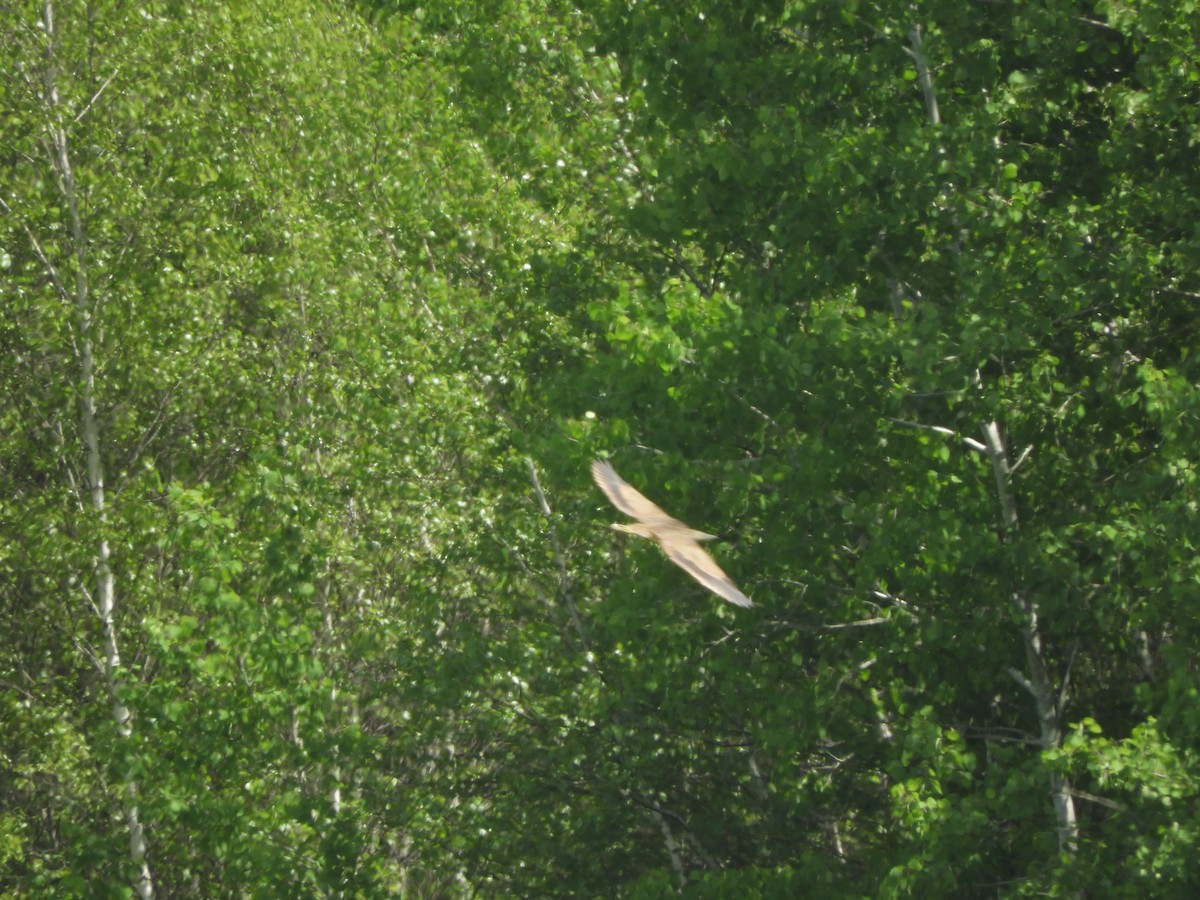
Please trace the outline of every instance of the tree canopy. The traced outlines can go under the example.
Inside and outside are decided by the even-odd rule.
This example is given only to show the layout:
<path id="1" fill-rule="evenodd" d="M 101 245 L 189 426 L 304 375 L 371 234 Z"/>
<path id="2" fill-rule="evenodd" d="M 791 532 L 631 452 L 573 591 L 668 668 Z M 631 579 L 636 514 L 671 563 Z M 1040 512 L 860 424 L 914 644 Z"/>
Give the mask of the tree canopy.
<path id="1" fill-rule="evenodd" d="M 1198 751 L 1200 335 L 1200 21 L 1192 2 L 948 2 L 483 0 L 203 4 L 43 1 L 0 9 L 8 66 L 0 78 L 0 664 L 0 894 L 7 896 L 819 897 L 1018 896 L 1192 897 L 1200 885 Z M 752 607 L 722 603 L 649 545 L 611 533 L 612 511 L 588 473 L 602 458 L 674 517 L 723 539 L 710 548 Z"/>

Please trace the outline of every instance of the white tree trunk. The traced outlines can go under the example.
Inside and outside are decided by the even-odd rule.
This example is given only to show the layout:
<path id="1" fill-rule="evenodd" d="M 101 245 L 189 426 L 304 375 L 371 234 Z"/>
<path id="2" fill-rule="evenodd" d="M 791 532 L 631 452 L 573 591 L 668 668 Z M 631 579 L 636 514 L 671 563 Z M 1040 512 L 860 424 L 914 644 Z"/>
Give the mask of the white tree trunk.
<path id="1" fill-rule="evenodd" d="M 132 737 L 132 714 L 121 697 L 122 673 L 115 617 L 116 607 L 115 584 L 106 532 L 106 509 L 100 432 L 96 413 L 95 364 L 93 336 L 95 321 L 89 287 L 86 235 L 79 208 L 78 196 L 69 148 L 68 119 L 60 105 L 57 82 L 57 37 L 52 0 L 43 0 L 42 19 L 47 49 L 44 82 L 44 100 L 49 117 L 48 140 L 51 167 L 68 212 L 70 236 L 73 252 L 74 284 L 70 288 L 47 253 L 34 240 L 35 249 L 62 299 L 74 305 L 78 360 L 80 365 L 80 427 L 86 454 L 87 490 L 100 527 L 94 567 L 97 612 L 102 626 L 104 676 L 112 717 L 119 735 L 124 739 Z M 122 803 L 126 826 L 129 832 L 131 861 L 137 874 L 133 885 L 138 896 L 144 900 L 154 897 L 153 881 L 146 857 L 145 832 L 140 820 L 137 781 L 128 773 L 124 780 Z"/>
<path id="2" fill-rule="evenodd" d="M 1039 746 L 1044 750 L 1056 749 L 1062 738 L 1062 697 L 1055 689 L 1051 675 L 1046 667 L 1037 606 L 1022 590 L 1013 592 L 1012 600 L 1020 615 L 1028 672 L 1023 673 L 1013 667 L 1008 672 L 1024 687 L 1034 700 L 1039 720 Z M 983 426 L 984 443 L 982 451 L 990 459 L 997 485 L 1005 534 L 1014 534 L 1019 523 L 1016 502 L 1011 490 L 1010 477 L 1012 472 L 999 428 L 994 421 Z M 1074 852 L 1078 842 L 1078 824 L 1069 782 L 1056 772 L 1050 775 L 1052 801 L 1056 814 L 1059 849 L 1064 852 Z"/>
<path id="3" fill-rule="evenodd" d="M 1038 746 L 1047 751 L 1058 747 L 1063 736 L 1062 711 L 1066 697 L 1067 680 L 1065 676 L 1061 688 L 1056 691 L 1052 677 L 1046 665 L 1037 604 L 1022 589 L 1016 589 L 1010 597 L 1020 616 L 1028 674 L 1010 666 L 1008 672 L 1033 698 L 1039 721 Z M 1010 483 L 1012 473 L 1031 451 L 1025 450 L 1014 464 L 1010 465 L 997 422 L 986 423 L 982 428 L 984 441 L 962 436 L 950 428 L 891 418 L 891 422 L 902 426 L 919 428 L 958 438 L 968 447 L 987 456 L 992 466 L 997 488 L 1004 535 L 1015 535 L 1019 523 L 1017 507 Z M 1078 843 L 1078 824 L 1069 780 L 1057 773 L 1050 773 L 1051 798 L 1056 817 L 1059 847 L 1063 852 L 1074 853 Z"/>
<path id="4" fill-rule="evenodd" d="M 1011 598 L 1020 615 L 1028 674 L 1010 667 L 1009 674 L 1024 687 L 1034 700 L 1039 720 L 1039 746 L 1044 750 L 1056 748 L 1062 740 L 1062 711 L 1066 690 L 1066 681 L 1057 693 L 1046 665 L 1036 603 L 1021 590 L 1016 590 Z M 1015 535 L 1019 524 L 1017 508 L 1010 482 L 1013 469 L 1022 462 L 1024 455 L 1014 465 L 1010 465 L 998 425 L 993 420 L 982 427 L 984 442 L 961 436 L 965 445 L 988 456 L 993 469 L 1005 534 Z M 1050 775 L 1052 802 L 1055 810 L 1060 851 L 1073 853 L 1077 849 L 1078 825 L 1069 782 L 1056 772 Z M 925 54 L 920 24 L 913 23 L 908 32 L 909 46 L 904 49 L 914 60 L 925 103 L 927 122 L 938 127 L 942 122 L 931 69 Z M 892 281 L 893 303 L 898 319 L 903 317 L 905 285 Z M 898 424 L 923 428 L 960 438 L 952 429 L 892 419 Z"/>

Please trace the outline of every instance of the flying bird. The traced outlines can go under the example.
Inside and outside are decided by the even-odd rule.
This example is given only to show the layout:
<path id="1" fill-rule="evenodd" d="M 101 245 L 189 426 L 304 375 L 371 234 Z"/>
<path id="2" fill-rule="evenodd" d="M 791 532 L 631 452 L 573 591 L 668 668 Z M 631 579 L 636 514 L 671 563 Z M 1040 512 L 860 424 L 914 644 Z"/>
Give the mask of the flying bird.
<path id="1" fill-rule="evenodd" d="M 715 536 L 693 529 L 669 515 L 622 479 L 608 461 L 594 460 L 591 467 L 594 480 L 617 509 L 637 520 L 636 524 L 614 524 L 610 526 L 615 530 L 647 538 L 657 543 L 669 559 L 705 587 L 724 599 L 740 607 L 753 607 L 752 602 L 700 546 L 699 542 L 713 540 Z"/>

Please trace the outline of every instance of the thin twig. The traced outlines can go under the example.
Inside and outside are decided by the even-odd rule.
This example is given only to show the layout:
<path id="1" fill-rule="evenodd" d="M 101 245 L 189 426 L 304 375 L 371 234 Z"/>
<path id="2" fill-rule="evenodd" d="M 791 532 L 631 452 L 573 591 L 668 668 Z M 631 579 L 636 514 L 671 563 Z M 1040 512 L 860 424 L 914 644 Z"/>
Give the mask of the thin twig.
<path id="1" fill-rule="evenodd" d="M 558 585 L 558 595 L 566 606 L 585 649 L 590 648 L 579 613 L 572 596 L 572 586 L 564 552 L 558 538 L 551 510 L 539 480 L 532 457 L 526 457 L 526 463 L 530 479 L 538 502 L 539 508 L 547 522 L 547 527 L 559 574 Z"/>
<path id="2" fill-rule="evenodd" d="M 120 67 L 117 67 L 109 77 L 108 77 L 74 118 L 72 123 L 78 123 L 86 114 L 95 102 L 97 100 L 120 71 Z"/>

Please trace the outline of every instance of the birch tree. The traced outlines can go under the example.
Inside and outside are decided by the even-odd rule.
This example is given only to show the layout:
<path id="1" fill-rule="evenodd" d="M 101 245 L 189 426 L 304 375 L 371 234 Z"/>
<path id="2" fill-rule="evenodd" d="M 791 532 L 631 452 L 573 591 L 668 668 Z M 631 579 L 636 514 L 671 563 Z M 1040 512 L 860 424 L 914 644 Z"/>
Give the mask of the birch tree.
<path id="1" fill-rule="evenodd" d="M 0 198 L 5 214 L 15 217 L 58 302 L 69 309 L 69 339 L 74 357 L 72 389 L 79 411 L 75 431 L 81 444 L 82 472 L 70 466 L 64 473 L 77 504 L 91 506 L 91 522 L 87 530 L 94 540 L 91 579 L 79 579 L 82 598 L 98 620 L 103 641 L 96 656 L 109 702 L 113 727 L 127 745 L 135 729 L 134 714 L 124 700 L 127 678 L 120 651 L 118 587 L 114 574 L 105 496 L 105 445 L 98 414 L 97 355 L 96 333 L 103 326 L 106 285 L 99 292 L 93 289 L 95 263 L 89 239 L 84 186 L 77 181 L 73 158 L 73 134 L 93 103 L 99 102 L 115 71 L 109 72 L 92 94 L 67 101 L 60 93 L 60 75 L 66 63 L 61 56 L 61 29 L 52 0 L 44 0 L 37 23 L 26 23 L 42 46 L 41 62 L 25 69 L 26 88 L 37 100 L 41 121 L 37 127 L 43 157 L 40 162 L 54 191 L 59 220 L 40 233 L 47 223 L 22 219 L 26 212 L 19 197 Z M 154 882 L 147 856 L 147 837 L 141 820 L 135 753 L 118 745 L 114 759 L 110 760 L 128 834 L 130 868 L 136 873 L 132 884 L 137 894 L 146 900 L 154 896 Z M 62 450 L 68 458 L 76 455 L 67 444 Z M 67 22 L 65 28 L 80 27 L 80 23 Z"/>

